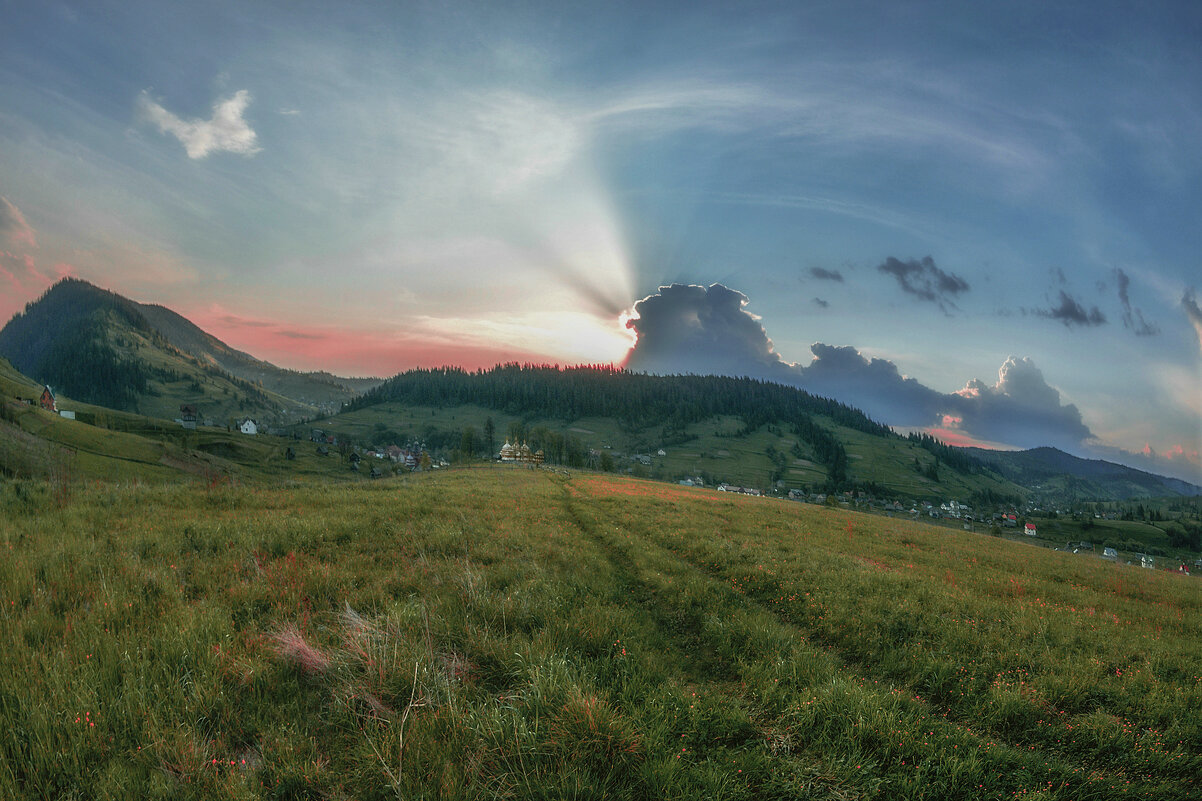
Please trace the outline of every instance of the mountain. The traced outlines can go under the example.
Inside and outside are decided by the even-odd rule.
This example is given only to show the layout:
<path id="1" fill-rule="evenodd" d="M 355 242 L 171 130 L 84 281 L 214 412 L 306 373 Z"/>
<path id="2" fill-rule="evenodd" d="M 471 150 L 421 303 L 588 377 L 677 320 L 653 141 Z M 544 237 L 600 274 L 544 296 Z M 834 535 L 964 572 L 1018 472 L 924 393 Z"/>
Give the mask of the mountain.
<path id="1" fill-rule="evenodd" d="M 1174 478 L 1165 477 L 1106 461 L 1080 458 L 1051 447 L 1041 447 L 1024 451 L 998 451 L 975 448 L 962 449 L 1016 483 L 1035 489 L 1039 495 L 1054 499 L 1059 495 L 1071 498 L 1089 497 L 1098 499 L 1115 500 L 1176 495 L 1202 496 L 1202 487 Z"/>
<path id="2" fill-rule="evenodd" d="M 79 401 L 170 419 L 176 417 L 182 404 L 196 405 L 202 418 L 224 426 L 233 418 L 250 416 L 268 423 L 282 423 L 336 409 L 373 381 L 341 379 L 325 373 L 303 373 L 282 369 L 232 348 L 169 309 L 157 305 L 141 304 L 78 279 L 63 279 L 9 321 L 0 332 L 0 355 L 9 359 L 17 370 Z"/>

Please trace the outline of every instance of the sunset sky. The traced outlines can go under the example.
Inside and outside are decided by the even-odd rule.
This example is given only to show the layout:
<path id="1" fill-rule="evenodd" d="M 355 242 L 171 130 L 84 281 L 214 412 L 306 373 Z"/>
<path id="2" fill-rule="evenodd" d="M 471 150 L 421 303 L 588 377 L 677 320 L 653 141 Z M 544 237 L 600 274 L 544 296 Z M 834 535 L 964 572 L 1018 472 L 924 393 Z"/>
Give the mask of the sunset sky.
<path id="1" fill-rule="evenodd" d="M 285 367 L 385 376 L 418 365 L 488 366 L 499 361 L 622 362 L 639 334 L 631 368 L 757 374 L 847 398 L 887 424 L 934 431 L 949 441 L 1015 447 L 1046 443 L 1201 481 L 1202 408 L 1202 3 L 607 3 L 279 2 L 0 2 L 0 325 L 64 274 L 176 310 L 228 343 Z"/>

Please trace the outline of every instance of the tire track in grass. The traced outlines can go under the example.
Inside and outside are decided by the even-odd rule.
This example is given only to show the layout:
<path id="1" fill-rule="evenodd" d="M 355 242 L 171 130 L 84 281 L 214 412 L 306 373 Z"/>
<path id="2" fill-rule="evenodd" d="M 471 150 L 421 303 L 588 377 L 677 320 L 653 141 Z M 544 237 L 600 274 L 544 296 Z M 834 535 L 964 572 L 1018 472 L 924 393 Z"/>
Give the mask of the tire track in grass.
<path id="1" fill-rule="evenodd" d="M 677 689 L 688 714 L 677 724 L 684 727 L 672 746 L 685 744 L 696 769 L 730 771 L 732 780 L 747 791 L 749 798 L 803 798 L 851 800 L 873 797 L 880 779 L 865 775 L 822 751 L 785 747 L 779 734 L 773 731 L 774 719 L 750 690 L 740 661 L 721 637 L 706 625 L 711 608 L 680 590 L 680 578 L 704 581 L 706 594 L 730 595 L 728 588 L 689 567 L 638 531 L 636 543 L 624 544 L 622 532 L 614 528 L 594 500 L 568 483 L 560 483 L 564 494 L 564 511 L 583 535 L 608 559 L 622 585 L 620 595 L 632 599 L 651 622 L 671 656 L 671 663 L 685 685 Z M 664 572 L 656 572 L 656 560 L 663 562 Z M 731 797 L 744 797 L 740 790 Z"/>
<path id="2" fill-rule="evenodd" d="M 685 586 L 707 600 L 712 610 L 745 617 L 750 626 L 766 618 L 792 637 L 833 660 L 830 675 L 803 690 L 810 697 L 795 699 L 822 709 L 824 716 L 801 716 L 815 754 L 829 758 L 833 750 L 839 759 L 876 760 L 894 785 L 931 788 L 922 782 L 940 784 L 948 790 L 938 798 L 999 798 L 1034 792 L 1044 798 L 1097 799 L 1116 797 L 1189 798 L 1191 790 L 1170 776 L 1140 771 L 1129 765 L 1098 771 L 1078 754 L 1064 753 L 1043 740 L 1019 743 L 974 719 L 951 719 L 942 709 L 907 692 L 908 683 L 874 679 L 870 655 L 847 648 L 847 644 L 772 603 L 768 587 L 737 589 L 736 563 L 707 565 L 682 542 L 665 538 L 656 521 L 643 521 L 634 507 L 624 505 L 619 512 L 575 487 L 564 488 L 577 503 L 571 514 L 596 543 L 625 565 L 629 575 L 656 575 L 670 578 L 646 600 L 669 607 L 684 601 L 695 607 L 697 598 L 686 595 Z M 755 663 L 727 657 L 737 679 L 744 669 L 756 671 Z M 882 719 L 907 728 L 885 732 Z M 703 637 L 715 636 L 704 625 L 696 627 Z M 719 641 L 709 643 L 717 652 L 723 650 Z M 891 797 L 908 797 L 910 791 L 900 791 Z M 870 719 L 846 720 L 860 714 Z M 913 785 L 916 770 L 922 781 Z"/>
<path id="3" fill-rule="evenodd" d="M 666 603 L 651 584 L 641 577 L 641 570 L 630 554 L 613 539 L 602 532 L 600 525 L 583 512 L 578 504 L 585 502 L 585 496 L 577 492 L 567 483 L 561 483 L 564 494 L 564 510 L 577 528 L 601 552 L 614 568 L 616 577 L 622 586 L 621 596 L 631 598 L 652 622 L 657 633 L 679 658 L 673 661 L 688 681 L 710 682 L 716 678 L 726 681 L 734 680 L 737 675 L 736 665 L 722 658 L 706 643 L 697 614 L 675 609 Z"/>
<path id="4" fill-rule="evenodd" d="M 1041 770 L 1053 780 L 1035 785 L 1035 789 L 1066 793 L 1065 798 L 1104 798 L 1120 792 L 1126 797 L 1191 798 L 1192 788 L 1185 788 L 1171 777 L 1140 773 L 1137 765 L 1112 766 L 1109 770 L 1083 769 L 1080 763 L 1086 756 L 1061 749 L 1043 739 L 1014 737 L 989 725 L 975 716 L 955 715 L 955 707 L 942 708 L 919 698 L 911 681 L 900 681 L 908 699 L 929 718 L 931 726 L 949 727 L 993 748 L 1009 752 L 1009 757 L 999 753 L 1004 764 L 1021 764 L 1031 778 Z M 803 640 L 821 646 L 841 663 L 840 671 L 856 677 L 864 687 L 874 682 L 871 655 L 853 647 L 839 637 L 833 636 L 797 613 L 774 601 L 786 592 L 778 579 L 762 576 L 755 585 L 736 590 L 737 576 L 715 565 L 711 566 L 676 543 L 666 542 L 654 530 L 640 532 L 645 539 L 689 568 L 703 574 L 745 603 L 771 616 Z M 938 732 L 933 728 L 929 735 L 933 738 Z M 894 679 L 886 676 L 885 681 L 891 683 Z"/>

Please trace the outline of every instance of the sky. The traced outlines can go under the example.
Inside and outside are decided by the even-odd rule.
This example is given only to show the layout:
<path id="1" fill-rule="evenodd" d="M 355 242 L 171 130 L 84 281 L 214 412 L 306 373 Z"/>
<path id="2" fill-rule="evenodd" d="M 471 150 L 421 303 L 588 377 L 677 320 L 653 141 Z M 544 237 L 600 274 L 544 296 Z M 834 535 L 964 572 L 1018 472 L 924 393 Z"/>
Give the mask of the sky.
<path id="1" fill-rule="evenodd" d="M 1202 6 L 1194 2 L 979 3 L 835 2 L 738 3 L 150 2 L 0 2 L 0 321 L 5 321 L 62 276 L 77 276 L 136 300 L 167 305 L 231 345 L 286 367 L 368 376 L 445 363 L 479 368 L 506 361 L 627 364 L 631 369 L 756 375 L 835 396 L 902 430 L 927 430 L 952 443 L 1015 448 L 1046 444 L 1202 482 L 1202 224 Z"/>

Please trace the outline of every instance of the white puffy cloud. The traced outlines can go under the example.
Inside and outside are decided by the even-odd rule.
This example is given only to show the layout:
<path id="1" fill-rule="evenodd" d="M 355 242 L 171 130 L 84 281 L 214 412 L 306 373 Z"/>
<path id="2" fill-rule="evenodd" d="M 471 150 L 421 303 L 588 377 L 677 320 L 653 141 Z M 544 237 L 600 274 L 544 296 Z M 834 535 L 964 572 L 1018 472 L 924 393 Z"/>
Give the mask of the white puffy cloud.
<path id="1" fill-rule="evenodd" d="M 232 97 L 214 103 L 212 116 L 207 120 L 198 119 L 184 120 L 154 101 L 145 90 L 138 96 L 138 108 L 143 119 L 157 126 L 162 133 L 174 135 L 183 145 L 189 157 L 193 159 L 201 159 L 213 152 L 227 151 L 251 156 L 259 151 L 256 134 L 242 116 L 252 99 L 248 90 L 239 90 Z"/>

